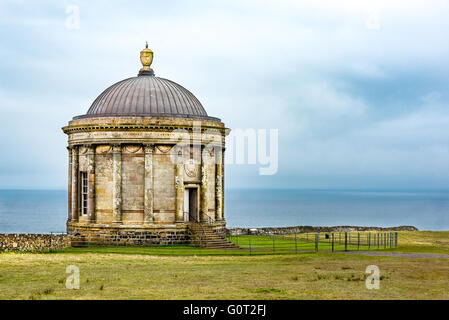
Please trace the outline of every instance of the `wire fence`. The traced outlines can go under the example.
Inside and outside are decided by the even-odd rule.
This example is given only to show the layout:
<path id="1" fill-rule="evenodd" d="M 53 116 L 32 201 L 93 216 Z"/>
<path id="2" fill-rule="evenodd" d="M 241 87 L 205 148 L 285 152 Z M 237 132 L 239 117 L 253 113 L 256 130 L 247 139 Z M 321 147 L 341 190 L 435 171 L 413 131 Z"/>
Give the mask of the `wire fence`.
<path id="1" fill-rule="evenodd" d="M 278 235 L 263 235 L 259 234 L 255 235 L 248 234 L 248 235 L 229 236 L 227 239 L 241 248 L 247 250 L 251 253 L 264 252 L 276 253 L 289 252 L 293 252 L 297 253 L 301 252 L 320 251 L 333 251 L 379 250 L 382 249 L 397 248 L 398 232 L 340 232 L 338 233 L 301 233 Z"/>
<path id="2" fill-rule="evenodd" d="M 185 238 L 160 238 L 152 236 L 140 235 L 136 237 L 125 237 L 121 235 L 105 237 L 101 237 L 96 233 L 88 233 L 81 236 L 69 235 L 72 248 L 66 250 L 112 253 L 126 253 L 168 255 L 247 255 L 270 254 L 294 254 L 323 251 L 332 252 L 380 250 L 398 247 L 398 232 L 338 232 L 336 233 L 310 233 L 274 234 L 261 234 L 229 235 L 225 238 L 211 236 L 207 234 L 199 234 Z"/>

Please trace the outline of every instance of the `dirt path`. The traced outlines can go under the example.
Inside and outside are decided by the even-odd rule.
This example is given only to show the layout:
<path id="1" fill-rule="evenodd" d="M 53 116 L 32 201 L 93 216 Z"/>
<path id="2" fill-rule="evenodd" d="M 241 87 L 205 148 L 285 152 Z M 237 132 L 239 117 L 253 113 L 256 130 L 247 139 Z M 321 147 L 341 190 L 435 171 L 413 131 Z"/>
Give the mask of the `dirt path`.
<path id="1" fill-rule="evenodd" d="M 350 254 L 376 256 L 385 256 L 394 257 L 413 258 L 449 258 L 449 255 L 441 254 L 419 253 L 412 253 L 390 252 L 385 252 L 365 251 L 351 251 L 345 253 Z"/>

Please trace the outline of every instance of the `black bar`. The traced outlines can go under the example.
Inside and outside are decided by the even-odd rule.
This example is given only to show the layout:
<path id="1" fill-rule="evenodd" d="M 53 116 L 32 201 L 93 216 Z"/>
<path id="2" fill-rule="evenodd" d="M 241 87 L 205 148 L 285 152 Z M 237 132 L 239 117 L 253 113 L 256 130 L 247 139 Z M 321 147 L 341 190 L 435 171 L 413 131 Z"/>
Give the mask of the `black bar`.
<path id="1" fill-rule="evenodd" d="M 348 241 L 347 232 L 345 232 L 345 251 L 348 251 Z"/>

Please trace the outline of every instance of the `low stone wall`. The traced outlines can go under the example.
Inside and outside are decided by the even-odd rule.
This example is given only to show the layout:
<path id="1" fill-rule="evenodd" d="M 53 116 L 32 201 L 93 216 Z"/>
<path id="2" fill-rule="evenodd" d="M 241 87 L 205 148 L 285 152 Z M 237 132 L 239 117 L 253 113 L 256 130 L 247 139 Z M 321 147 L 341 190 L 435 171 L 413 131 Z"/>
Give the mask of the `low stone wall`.
<path id="1" fill-rule="evenodd" d="M 135 246 L 133 245 L 152 246 L 177 245 L 189 245 L 194 243 L 189 225 L 184 223 L 178 224 L 159 224 L 147 225 L 125 226 L 118 226 L 96 225 L 88 224 L 84 225 L 79 223 L 68 223 L 67 228 L 71 241 L 72 246 L 79 247 L 90 245 Z M 219 221 L 207 225 L 219 235 L 224 237 L 226 233 L 225 225 L 225 221 Z"/>
<path id="2" fill-rule="evenodd" d="M 70 246 L 70 242 L 69 237 L 65 234 L 54 235 L 48 234 L 0 234 L 0 252 L 48 252 L 54 250 L 62 250 Z"/>
<path id="3" fill-rule="evenodd" d="M 292 227 L 277 227 L 249 228 L 231 228 L 226 230 L 227 235 L 237 236 L 235 235 L 262 234 L 292 234 L 297 233 L 332 232 L 346 232 L 369 231 L 418 231 L 417 227 L 411 226 L 383 227 L 374 227 L 352 226 L 336 226 L 326 227 L 320 226 L 316 227 L 312 226 L 296 226 Z"/>
<path id="4" fill-rule="evenodd" d="M 72 246 L 77 247 L 81 247 L 89 245 L 110 245 L 115 246 L 138 245 L 148 246 L 161 245 L 173 245 L 177 244 L 184 245 L 188 245 L 190 237 L 186 225 L 161 225 L 139 226 L 126 227 L 122 226 L 117 227 L 84 225 L 78 224 L 68 224 L 68 233 L 70 237 Z"/>

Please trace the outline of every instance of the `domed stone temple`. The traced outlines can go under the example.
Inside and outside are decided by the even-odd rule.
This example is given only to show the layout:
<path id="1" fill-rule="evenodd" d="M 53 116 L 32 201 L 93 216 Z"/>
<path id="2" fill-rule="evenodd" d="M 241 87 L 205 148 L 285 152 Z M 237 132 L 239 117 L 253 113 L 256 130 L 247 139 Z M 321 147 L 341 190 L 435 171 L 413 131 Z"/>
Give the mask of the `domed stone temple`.
<path id="1" fill-rule="evenodd" d="M 68 136 L 69 163 L 68 208 L 67 233 L 96 243 L 113 244 L 132 243 L 167 244 L 192 242 L 199 224 L 223 239 L 225 234 L 224 199 L 224 157 L 225 137 L 228 131 L 220 119 L 208 116 L 200 101 L 189 91 L 175 82 L 156 76 L 150 67 L 153 59 L 153 53 L 147 46 L 139 55 L 143 65 L 137 76 L 117 82 L 102 92 L 92 104 L 85 115 L 76 116 L 62 129 Z"/>

